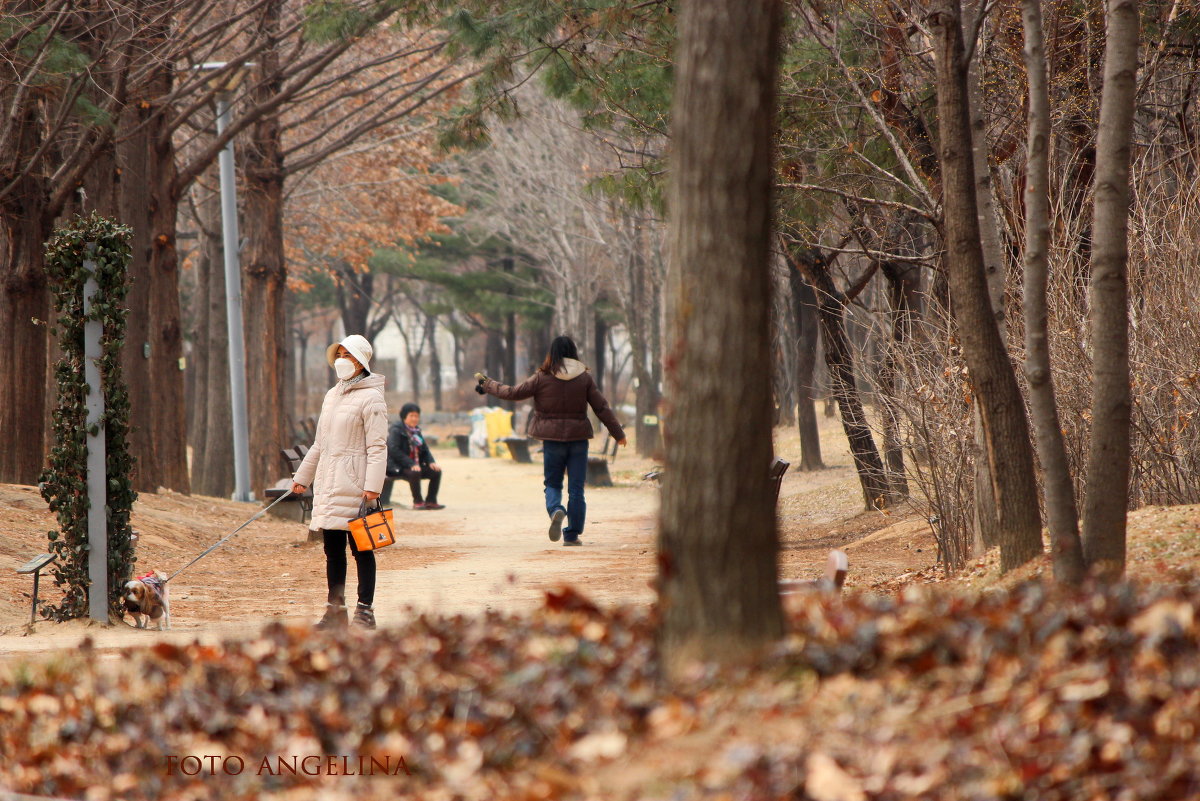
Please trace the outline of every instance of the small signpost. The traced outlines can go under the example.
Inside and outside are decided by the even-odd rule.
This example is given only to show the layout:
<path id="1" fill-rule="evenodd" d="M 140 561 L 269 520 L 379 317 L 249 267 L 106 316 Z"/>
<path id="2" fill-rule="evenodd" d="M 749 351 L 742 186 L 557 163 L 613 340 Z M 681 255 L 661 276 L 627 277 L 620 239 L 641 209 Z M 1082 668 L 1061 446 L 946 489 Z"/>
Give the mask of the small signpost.
<path id="1" fill-rule="evenodd" d="M 16 570 L 18 574 L 26 574 L 33 573 L 34 577 L 33 594 L 30 625 L 36 621 L 36 610 L 38 602 L 39 579 L 41 570 L 56 560 L 55 554 L 45 553 L 26 563 Z"/>

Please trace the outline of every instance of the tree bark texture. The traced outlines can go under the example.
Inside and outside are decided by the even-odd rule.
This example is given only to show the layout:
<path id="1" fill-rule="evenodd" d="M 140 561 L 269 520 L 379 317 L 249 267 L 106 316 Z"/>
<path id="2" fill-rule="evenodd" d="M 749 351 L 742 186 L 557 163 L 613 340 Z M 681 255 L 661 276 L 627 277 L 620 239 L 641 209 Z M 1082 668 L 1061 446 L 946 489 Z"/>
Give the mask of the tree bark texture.
<path id="1" fill-rule="evenodd" d="M 882 359 L 879 396 L 881 400 L 883 453 L 891 498 L 898 499 L 907 498 L 909 493 L 905 473 L 901 435 L 901 418 L 897 382 L 899 353 L 911 337 L 913 310 L 910 300 L 916 295 L 920 271 L 912 265 L 888 261 L 881 263 L 880 270 L 886 280 L 891 330 L 891 336 Z"/>
<path id="2" fill-rule="evenodd" d="M 886 507 L 891 499 L 883 463 L 868 424 L 855 379 L 852 350 L 844 327 L 845 297 L 834 285 L 825 258 L 818 251 L 791 254 L 794 263 L 810 280 L 817 299 L 820 328 L 831 394 L 837 405 L 863 491 L 865 508 L 869 510 Z"/>
<path id="3" fill-rule="evenodd" d="M 997 327 L 990 302 L 979 231 L 961 22 L 957 0 L 940 0 L 930 7 L 936 55 L 937 99 L 940 127 L 940 157 L 942 167 L 948 279 L 955 322 L 969 372 L 969 377 L 982 418 L 986 450 L 1001 533 L 1001 569 L 1007 572 L 1042 553 L 1040 517 L 1030 434 L 1016 377 Z"/>
<path id="4" fill-rule="evenodd" d="M 815 406 L 815 375 L 819 337 L 819 316 L 816 297 L 811 286 L 804 281 L 798 270 L 789 269 L 788 273 L 796 333 L 795 341 L 797 424 L 800 438 L 801 454 L 798 470 L 809 471 L 824 469 Z"/>
<path id="5" fill-rule="evenodd" d="M 122 352 L 122 370 L 127 382 L 130 405 L 129 447 L 135 459 L 133 478 L 134 488 L 140 492 L 155 492 L 160 484 L 155 478 L 158 473 L 153 419 L 154 391 L 149 354 L 153 352 L 151 329 L 152 311 L 151 293 L 153 281 L 150 254 L 153 247 L 148 215 L 151 183 L 154 173 L 151 163 L 154 149 L 150 132 L 143 125 L 146 110 L 133 107 L 123 111 L 118 138 L 118 161 L 121 170 L 118 197 L 120 219 L 132 227 L 131 256 L 128 273 L 130 285 L 126 299 L 128 314 L 125 346 Z"/>
<path id="6" fill-rule="evenodd" d="M 291 434 L 286 427 L 287 398 L 284 393 L 284 377 L 287 354 L 286 303 L 287 268 L 284 257 L 283 212 L 284 170 L 279 113 L 265 113 L 255 122 L 245 154 L 245 253 L 242 278 L 250 468 L 251 486 L 258 498 L 284 473 L 278 451 L 291 445 Z M 259 79 L 254 93 L 261 104 L 280 93 L 278 42 L 270 41 L 262 52 Z M 271 2 L 264 11 L 264 36 L 272 37 L 277 29 L 281 3 Z"/>
<path id="7" fill-rule="evenodd" d="M 737 662 L 784 633 L 778 589 L 775 510 L 767 473 L 772 456 L 770 378 L 770 254 L 776 73 L 779 48 L 780 6 L 772 0 L 745 4 L 737 0 L 717 0 L 681 6 L 672 121 L 673 150 L 669 202 L 671 249 L 672 334 L 667 369 L 671 410 L 666 446 L 667 466 L 659 523 L 661 645 L 668 672 L 675 675 L 692 658 Z"/>
<path id="8" fill-rule="evenodd" d="M 1098 134 L 1090 285 L 1091 333 L 1093 364 L 1092 427 L 1083 515 L 1083 553 L 1089 569 L 1106 580 L 1117 580 L 1124 572 L 1126 547 L 1126 518 L 1130 464 L 1130 419 L 1131 411 L 1128 330 L 1127 241 L 1132 123 L 1134 115 L 1139 32 L 1138 5 L 1132 0 L 1108 0 L 1107 27 L 1102 98 Z"/>
<path id="9" fill-rule="evenodd" d="M 153 492 L 162 487 L 182 492 L 190 491 L 186 451 L 186 430 L 182 365 L 183 329 L 175 235 L 179 195 L 176 181 L 174 149 L 160 98 L 168 95 L 174 76 L 168 67 L 156 65 L 157 75 L 146 82 L 142 97 L 132 97 L 119 123 L 126 135 L 118 137 L 117 153 L 121 171 L 118 201 L 122 221 L 133 227 L 132 258 L 130 267 L 129 326 L 123 364 L 129 387 L 132 421 L 130 443 L 136 462 L 134 485 L 138 491 Z"/>
<path id="10" fill-rule="evenodd" d="M 0 449 L 0 482 L 35 485 L 45 462 L 45 425 L 47 357 L 47 322 L 51 313 L 48 290 L 43 266 L 44 244 L 50 237 L 53 229 L 43 214 L 42 194 L 34 178 L 24 178 L 21 186 L 0 209 L 0 311 L 0 347 L 5 355 L 0 383 L 0 434 L 6 445 Z"/>
<path id="11" fill-rule="evenodd" d="M 1025 195 L 1025 233 L 1023 305 L 1026 355 L 1024 370 L 1028 387 L 1037 452 L 1043 475 L 1043 487 L 1054 574 L 1059 583 L 1078 585 L 1085 575 L 1078 524 L 1078 514 L 1052 378 L 1047 303 L 1050 230 L 1050 175 L 1049 170 L 1050 102 L 1040 0 L 1023 0 L 1024 58 L 1029 85 L 1027 156 Z"/>
<path id="12" fill-rule="evenodd" d="M 991 308 L 1002 343 L 1007 344 L 1007 311 L 1005 301 L 1006 275 L 1004 252 L 999 229 L 989 155 L 989 147 L 979 74 L 985 37 L 981 35 L 974 45 L 974 56 L 968 65 L 967 80 L 975 187 L 983 262 Z M 981 411 L 977 404 L 973 410 L 975 437 L 975 509 L 976 544 L 993 547 L 999 544 L 1001 537 L 999 521 L 991 488 L 993 481 L 987 456 Z M 964 12 L 967 29 L 974 29 L 976 18 L 982 11 L 983 0 L 967 0 Z"/>
<path id="13" fill-rule="evenodd" d="M 209 271 L 205 295 L 199 300 L 206 305 L 206 326 L 203 332 L 208 354 L 203 366 L 205 374 L 202 380 L 204 395 L 194 401 L 203 405 L 203 414 L 196 415 L 206 429 L 193 456 L 194 491 L 204 495 L 229 498 L 234 490 L 234 458 L 233 453 L 226 293 L 223 244 L 220 232 L 220 199 L 216 192 L 200 204 L 203 259 Z"/>

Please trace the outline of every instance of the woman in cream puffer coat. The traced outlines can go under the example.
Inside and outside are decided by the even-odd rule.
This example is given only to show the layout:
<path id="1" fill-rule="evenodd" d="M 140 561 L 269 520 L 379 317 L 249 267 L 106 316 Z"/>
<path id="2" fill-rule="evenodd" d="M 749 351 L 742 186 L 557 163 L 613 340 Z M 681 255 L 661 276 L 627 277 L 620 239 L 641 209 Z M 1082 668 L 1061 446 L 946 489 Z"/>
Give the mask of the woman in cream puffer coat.
<path id="1" fill-rule="evenodd" d="M 383 376 L 371 373 L 368 366 L 374 350 L 364 337 L 353 334 L 328 349 L 327 359 L 337 372 L 340 380 L 325 395 L 313 444 L 293 478 L 293 492 L 302 493 L 309 484 L 313 487 L 312 527 L 323 530 L 328 588 L 327 611 L 317 627 L 336 628 L 347 624 L 345 589 L 347 568 L 346 547 L 354 554 L 358 577 L 358 603 L 353 620 L 366 628 L 374 628 L 373 601 L 376 572 L 374 551 L 358 552 L 348 530 L 349 521 L 359 517 L 362 504 L 376 502 L 382 489 L 386 471 L 388 425 Z"/>

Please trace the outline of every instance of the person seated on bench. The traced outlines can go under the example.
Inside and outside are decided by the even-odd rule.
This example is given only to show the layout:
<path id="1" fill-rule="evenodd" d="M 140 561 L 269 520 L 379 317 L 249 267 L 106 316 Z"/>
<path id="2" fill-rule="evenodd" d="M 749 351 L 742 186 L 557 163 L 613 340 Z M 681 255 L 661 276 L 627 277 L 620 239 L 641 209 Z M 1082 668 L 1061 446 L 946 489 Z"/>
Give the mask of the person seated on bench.
<path id="1" fill-rule="evenodd" d="M 419 427 L 421 409 L 416 403 L 405 403 L 400 410 L 400 420 L 391 424 L 388 439 L 387 477 L 405 481 L 411 486 L 414 510 L 437 510 L 445 508 L 437 499 L 441 478 L 441 467 L 437 464 Z M 422 496 L 421 483 L 422 478 L 429 480 L 427 496 Z"/>

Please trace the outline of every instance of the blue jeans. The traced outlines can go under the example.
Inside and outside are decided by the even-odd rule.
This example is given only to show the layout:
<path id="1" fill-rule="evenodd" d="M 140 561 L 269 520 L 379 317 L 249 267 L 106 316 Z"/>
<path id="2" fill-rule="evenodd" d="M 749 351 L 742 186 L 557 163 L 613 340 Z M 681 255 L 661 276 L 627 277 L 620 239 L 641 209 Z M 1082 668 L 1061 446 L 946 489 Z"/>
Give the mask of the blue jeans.
<path id="1" fill-rule="evenodd" d="M 571 441 L 543 441 L 543 452 L 545 497 L 547 513 L 552 516 L 557 509 L 564 509 L 567 515 L 567 526 L 562 529 L 566 541 L 575 541 L 584 529 L 586 514 L 586 504 L 584 496 L 588 453 L 588 439 Z M 562 495 L 564 472 L 568 480 L 568 503 L 565 509 L 562 504 Z"/>

